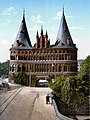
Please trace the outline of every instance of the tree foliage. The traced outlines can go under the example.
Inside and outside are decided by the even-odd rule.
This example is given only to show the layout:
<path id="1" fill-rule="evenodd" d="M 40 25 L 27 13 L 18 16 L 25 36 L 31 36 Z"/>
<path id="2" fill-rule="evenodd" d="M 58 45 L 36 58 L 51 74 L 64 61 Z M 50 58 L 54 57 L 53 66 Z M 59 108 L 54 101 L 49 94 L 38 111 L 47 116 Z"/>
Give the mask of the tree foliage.
<path id="1" fill-rule="evenodd" d="M 1 76 L 8 77 L 9 67 L 9 60 L 5 61 L 7 62 L 0 63 L 0 78 Z"/>
<path id="2" fill-rule="evenodd" d="M 14 74 L 13 74 L 11 78 L 14 82 L 14 83 L 23 85 L 28 86 L 29 84 L 29 76 L 24 72 L 20 72 L 22 73 Z"/>
<path id="3" fill-rule="evenodd" d="M 81 66 L 80 71 L 79 71 L 77 76 L 69 76 L 68 78 L 63 76 L 61 77 L 56 77 L 55 81 L 51 88 L 53 89 L 54 95 L 55 93 L 57 97 L 69 106 L 74 107 L 75 107 L 79 104 L 82 104 L 89 93 L 89 82 L 90 78 L 89 80 L 90 74 L 90 56 L 88 56 L 84 61 Z"/>
<path id="4" fill-rule="evenodd" d="M 81 88 L 81 92 L 82 90 L 84 94 L 87 95 L 89 94 L 90 84 L 90 56 L 88 56 L 83 62 L 81 65 L 80 70 L 78 73 L 79 84 L 82 86 Z"/>
<path id="5" fill-rule="evenodd" d="M 52 88 L 55 94 L 59 97 L 61 97 L 61 89 L 64 83 L 65 79 L 65 78 L 66 77 L 62 76 L 63 77 L 59 76 L 57 77 L 56 78 L 54 84 L 53 83 Z"/>

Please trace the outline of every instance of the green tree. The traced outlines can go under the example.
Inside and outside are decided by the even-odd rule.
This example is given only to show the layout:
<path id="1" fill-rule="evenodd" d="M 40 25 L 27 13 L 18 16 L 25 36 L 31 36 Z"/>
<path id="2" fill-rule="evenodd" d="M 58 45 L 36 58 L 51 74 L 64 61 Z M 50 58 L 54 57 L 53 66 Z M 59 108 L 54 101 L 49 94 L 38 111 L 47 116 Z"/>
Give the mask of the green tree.
<path id="1" fill-rule="evenodd" d="M 80 86 L 81 86 L 81 92 L 82 90 L 85 95 L 89 95 L 90 83 L 90 56 L 88 56 L 83 62 L 81 65 L 80 70 L 78 73 L 78 77 Z"/>
<path id="2" fill-rule="evenodd" d="M 71 76 L 67 77 L 61 76 L 63 77 L 57 77 L 54 83 L 51 88 L 53 89 L 53 91 L 56 95 L 61 100 L 69 106 L 73 107 L 77 107 L 76 106 L 83 103 L 89 94 L 89 88 L 90 72 L 90 56 L 88 56 L 84 61 L 81 66 L 80 71 L 79 71 L 77 76 Z"/>
<path id="3" fill-rule="evenodd" d="M 14 82 L 14 83 L 23 85 L 28 86 L 29 84 L 29 76 L 24 72 L 22 72 L 18 74 L 13 74 L 11 78 Z"/>
<path id="4" fill-rule="evenodd" d="M 37 79 L 35 75 L 31 75 L 31 82 L 32 86 L 35 86 L 36 82 Z"/>
<path id="5" fill-rule="evenodd" d="M 5 61 L 7 62 L 0 63 L 0 78 L 1 76 L 8 77 L 9 67 L 9 60 Z"/>
<path id="6" fill-rule="evenodd" d="M 57 76 L 55 79 L 55 81 L 53 85 L 51 85 L 51 89 L 52 88 L 54 93 L 60 98 L 61 98 L 61 90 L 63 85 L 66 78 L 63 76 Z"/>
<path id="7" fill-rule="evenodd" d="M 76 76 L 72 76 L 67 79 L 66 80 L 62 89 L 63 92 L 61 93 L 66 97 L 62 100 L 64 101 L 65 101 L 65 102 L 68 106 L 72 106 L 73 107 L 77 106 L 77 104 L 81 104 L 84 100 L 84 95 L 82 91 L 80 90 L 80 86 L 78 81 L 78 77 Z"/>

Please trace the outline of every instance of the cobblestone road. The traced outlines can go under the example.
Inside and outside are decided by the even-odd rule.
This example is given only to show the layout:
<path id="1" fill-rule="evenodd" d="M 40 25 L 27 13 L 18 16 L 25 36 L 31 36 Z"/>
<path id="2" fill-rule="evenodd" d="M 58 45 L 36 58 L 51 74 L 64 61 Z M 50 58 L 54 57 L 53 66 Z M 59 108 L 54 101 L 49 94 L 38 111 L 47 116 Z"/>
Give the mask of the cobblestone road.
<path id="1" fill-rule="evenodd" d="M 24 87 L 21 89 L 13 90 L 12 92 L 8 92 L 0 95 L 0 120 L 56 120 L 56 117 L 55 112 L 53 106 L 54 105 L 48 104 L 46 104 L 45 98 L 48 92 L 49 93 L 51 90 L 48 88 L 36 88 Z"/>

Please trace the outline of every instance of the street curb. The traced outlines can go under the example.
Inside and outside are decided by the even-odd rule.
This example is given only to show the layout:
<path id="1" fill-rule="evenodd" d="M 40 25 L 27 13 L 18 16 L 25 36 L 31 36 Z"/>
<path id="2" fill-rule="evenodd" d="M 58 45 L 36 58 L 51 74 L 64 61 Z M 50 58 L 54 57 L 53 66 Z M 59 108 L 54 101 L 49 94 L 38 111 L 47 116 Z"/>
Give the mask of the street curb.
<path id="1" fill-rule="evenodd" d="M 74 119 L 67 117 L 61 114 L 58 110 L 55 100 L 53 98 L 53 104 L 55 111 L 57 119 L 58 120 L 74 120 Z"/>

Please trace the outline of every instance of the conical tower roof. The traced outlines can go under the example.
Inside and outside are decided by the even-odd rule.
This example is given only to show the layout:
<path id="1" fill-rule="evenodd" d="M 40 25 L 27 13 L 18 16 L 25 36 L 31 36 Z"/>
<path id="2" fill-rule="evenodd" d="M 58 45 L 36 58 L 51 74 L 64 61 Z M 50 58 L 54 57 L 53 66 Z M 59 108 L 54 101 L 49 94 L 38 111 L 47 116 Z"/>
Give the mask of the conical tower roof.
<path id="1" fill-rule="evenodd" d="M 68 27 L 64 13 L 64 7 L 63 9 L 63 13 L 60 24 L 57 36 L 55 46 L 53 47 L 58 48 L 70 48 L 75 47 L 75 45 L 72 40 Z"/>
<path id="2" fill-rule="evenodd" d="M 26 24 L 25 17 L 25 11 L 23 11 L 23 19 L 20 26 L 19 30 L 14 43 L 13 47 L 14 47 L 18 46 L 16 45 L 18 42 L 19 46 L 18 47 L 23 49 L 26 48 L 24 49 L 28 49 L 32 48 L 31 42 L 29 36 Z"/>

